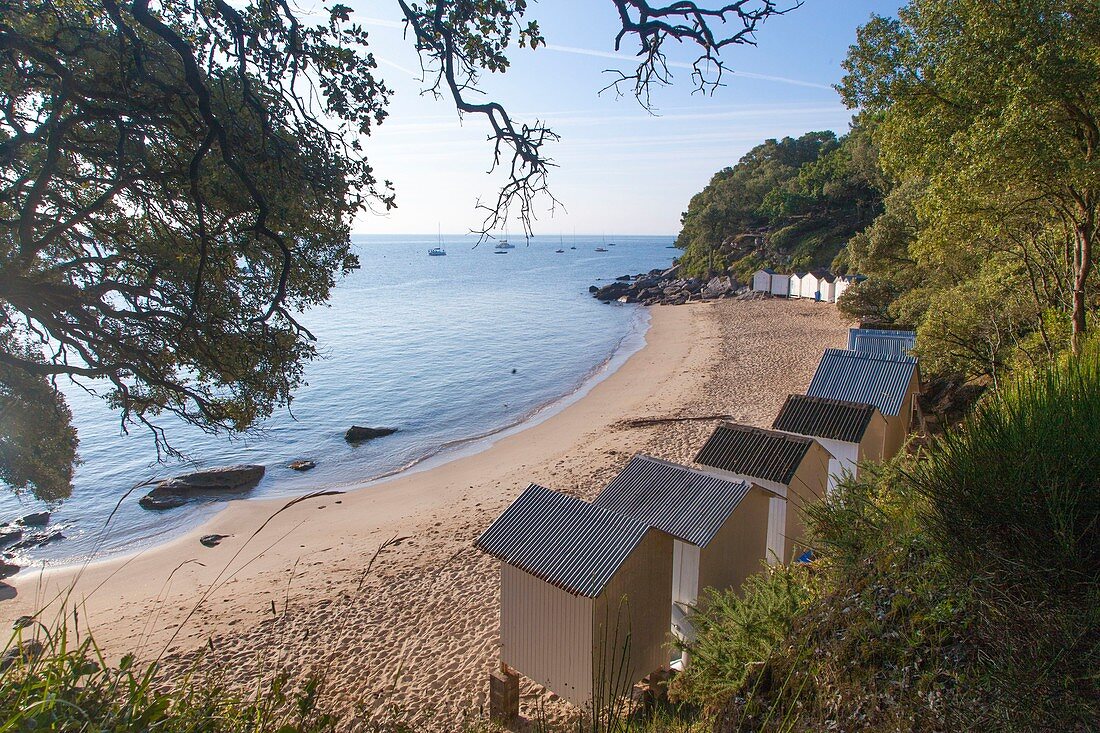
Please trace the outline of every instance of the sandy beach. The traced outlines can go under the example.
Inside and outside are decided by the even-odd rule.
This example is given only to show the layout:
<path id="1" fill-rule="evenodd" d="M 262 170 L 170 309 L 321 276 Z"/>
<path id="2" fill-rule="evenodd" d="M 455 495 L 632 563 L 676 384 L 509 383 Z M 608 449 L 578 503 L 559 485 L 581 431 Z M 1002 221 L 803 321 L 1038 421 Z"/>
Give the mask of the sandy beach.
<path id="1" fill-rule="evenodd" d="M 531 482 L 590 498 L 638 451 L 680 462 L 689 462 L 716 420 L 682 420 L 721 415 L 752 425 L 768 426 L 788 392 L 804 392 L 824 347 L 845 345 L 846 325 L 833 306 L 802 301 L 765 300 L 654 308 L 646 346 L 581 399 L 541 423 L 501 439 L 482 452 L 352 492 L 307 499 L 281 511 L 284 501 L 236 501 L 202 526 L 170 542 L 129 557 L 16 577 L 0 604 L 0 616 L 7 622 L 51 604 L 41 617 L 48 624 L 57 614 L 59 596 L 67 597 L 69 623 L 75 606 L 80 623 L 112 657 L 131 652 L 146 660 L 162 657 L 167 668 L 215 670 L 229 680 L 244 682 L 279 668 L 295 675 L 323 674 L 329 706 L 361 717 L 383 714 L 394 706 L 421 711 L 423 728 L 453 729 L 456 718 L 477 711 L 487 696 L 487 674 L 496 664 L 498 598 L 496 563 L 472 548 L 473 539 Z M 204 534 L 229 535 L 215 548 L 206 548 L 197 541 Z M 527 685 L 525 703 L 528 710 L 538 691 Z"/>

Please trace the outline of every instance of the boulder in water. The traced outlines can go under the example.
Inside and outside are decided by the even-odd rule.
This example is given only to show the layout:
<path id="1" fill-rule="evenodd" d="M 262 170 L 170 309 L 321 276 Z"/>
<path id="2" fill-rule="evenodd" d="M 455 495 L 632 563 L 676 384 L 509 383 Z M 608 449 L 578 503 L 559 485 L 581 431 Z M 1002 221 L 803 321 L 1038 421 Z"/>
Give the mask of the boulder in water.
<path id="1" fill-rule="evenodd" d="M 354 425 L 345 432 L 345 440 L 350 443 L 356 443 L 390 435 L 397 432 L 397 428 L 391 428 L 385 427 L 381 428 L 363 427 Z"/>
<path id="2" fill-rule="evenodd" d="M 49 544 L 57 540 L 64 539 L 64 534 L 59 530 L 47 531 L 34 532 L 23 535 L 20 540 L 10 545 L 7 549 L 12 552 L 39 547 Z"/>
<path id="3" fill-rule="evenodd" d="M 265 473 L 265 467 L 261 465 L 242 464 L 191 473 L 159 482 L 139 503 L 144 509 L 161 510 L 181 506 L 193 498 L 249 490 L 257 484 Z"/>
<path id="4" fill-rule="evenodd" d="M 1 548 L 21 540 L 24 533 L 23 529 L 7 527 L 7 528 L 0 529 L 0 548 Z"/>

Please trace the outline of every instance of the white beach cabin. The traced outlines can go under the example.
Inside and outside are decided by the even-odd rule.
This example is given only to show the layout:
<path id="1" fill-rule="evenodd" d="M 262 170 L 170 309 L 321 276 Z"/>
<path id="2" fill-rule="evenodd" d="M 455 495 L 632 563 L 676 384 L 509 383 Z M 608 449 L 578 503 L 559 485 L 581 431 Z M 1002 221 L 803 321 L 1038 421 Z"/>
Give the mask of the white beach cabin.
<path id="1" fill-rule="evenodd" d="M 632 458 L 623 470 L 593 501 L 593 505 L 624 515 L 661 530 L 673 537 L 673 562 L 671 624 L 673 633 L 690 641 L 694 635 L 687 618 L 692 607 L 696 605 L 704 588 L 739 589 L 748 576 L 759 571 L 766 556 L 768 515 L 770 494 L 744 480 L 734 479 L 640 455 Z"/>
<path id="2" fill-rule="evenodd" d="M 853 285 L 867 278 L 857 275 L 843 275 L 836 278 L 833 302 L 837 302 L 847 289 Z"/>
<path id="3" fill-rule="evenodd" d="M 808 276 L 808 273 L 802 273 L 794 272 L 789 277 L 789 297 L 794 298 L 801 298 L 802 286 L 802 280 Z"/>
<path id="4" fill-rule="evenodd" d="M 770 269 L 762 269 L 755 272 L 753 276 L 751 288 L 753 292 L 758 292 L 771 293 L 771 283 L 772 277 L 775 273 Z"/>
<path id="5" fill-rule="evenodd" d="M 822 499 L 826 495 L 830 454 L 811 438 L 730 423 L 723 423 L 718 426 L 695 458 L 696 462 L 732 479 L 747 481 L 770 493 L 767 538 L 767 562 L 790 562 L 798 558 L 805 548 L 805 529 L 798 510 L 807 504 Z"/>
<path id="6" fill-rule="evenodd" d="M 837 278 L 831 273 L 825 272 L 818 275 L 818 299 L 822 302 L 834 303 L 836 299 L 836 288 Z"/>
<path id="7" fill-rule="evenodd" d="M 870 404 L 878 408 L 887 424 L 882 459 L 888 460 L 898 453 L 905 442 L 911 425 L 920 419 L 919 394 L 922 386 L 917 359 L 904 354 L 862 351 L 830 348 L 825 351 L 807 391 L 808 396 Z"/>
<path id="8" fill-rule="evenodd" d="M 869 461 L 880 462 L 882 458 L 887 426 L 884 418 L 874 405 L 792 394 L 787 399 L 772 424 L 773 429 L 814 438 L 830 453 L 828 491 L 835 489 L 838 480 L 848 473 L 858 477 L 858 464 Z"/>
<path id="9" fill-rule="evenodd" d="M 802 276 L 800 280 L 800 288 L 799 297 L 806 299 L 819 300 L 819 274 L 814 272 L 809 272 Z"/>
<path id="10" fill-rule="evenodd" d="M 476 540 L 476 546 L 501 561 L 500 661 L 581 708 L 600 707 L 631 690 L 634 684 L 650 673 L 669 667 L 668 639 L 671 607 L 673 537 L 643 522 L 533 484 Z"/>
<path id="11" fill-rule="evenodd" d="M 777 273 L 772 273 L 770 280 L 770 291 L 773 296 L 782 297 L 787 297 L 790 292 L 790 285 L 791 279 L 790 275 Z"/>

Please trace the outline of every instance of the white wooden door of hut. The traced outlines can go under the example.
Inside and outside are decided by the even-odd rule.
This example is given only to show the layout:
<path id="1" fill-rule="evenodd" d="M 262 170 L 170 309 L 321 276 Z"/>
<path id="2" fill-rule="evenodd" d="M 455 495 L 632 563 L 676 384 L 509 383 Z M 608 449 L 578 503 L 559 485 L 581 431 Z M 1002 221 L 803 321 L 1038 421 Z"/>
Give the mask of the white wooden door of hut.
<path id="1" fill-rule="evenodd" d="M 674 542 L 673 563 L 673 582 L 672 599 L 674 604 L 681 604 L 692 607 L 696 602 L 698 597 L 698 585 L 700 558 L 700 547 L 677 540 Z"/>
<path id="2" fill-rule="evenodd" d="M 768 525 L 766 542 L 767 562 L 772 565 L 786 562 L 785 551 L 787 499 L 782 497 L 771 497 L 769 501 Z"/>

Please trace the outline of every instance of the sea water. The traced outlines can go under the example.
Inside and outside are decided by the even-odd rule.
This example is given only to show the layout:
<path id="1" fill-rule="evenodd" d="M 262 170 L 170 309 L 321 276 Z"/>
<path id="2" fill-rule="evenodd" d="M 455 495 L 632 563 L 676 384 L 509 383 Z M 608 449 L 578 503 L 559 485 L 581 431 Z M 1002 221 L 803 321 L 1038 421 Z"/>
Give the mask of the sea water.
<path id="1" fill-rule="evenodd" d="M 207 434 L 167 417 L 158 420 L 172 445 L 188 457 L 159 463 L 151 434 L 140 426 L 121 432 L 118 414 L 79 388 L 66 389 L 79 435 L 82 464 L 77 468 L 71 497 L 52 507 L 0 487 L 0 522 L 45 509 L 52 510 L 51 527 L 65 537 L 22 554 L 17 561 L 29 564 L 64 564 L 131 551 L 169 539 L 212 515 L 224 502 L 209 499 L 162 512 L 140 509 L 137 499 L 149 489 L 130 490 L 139 483 L 203 468 L 240 463 L 264 464 L 268 472 L 248 498 L 291 497 L 322 488 L 347 489 L 413 466 L 439 462 L 488 444 L 486 438 L 550 410 L 639 347 L 648 320 L 642 307 L 603 304 L 590 297 L 588 285 L 672 265 L 672 237 L 534 237 L 499 255 L 491 242 L 476 246 L 472 237 L 443 236 L 447 256 L 428 257 L 427 250 L 439 244 L 438 236 L 355 236 L 361 267 L 338 284 L 327 307 L 311 310 L 300 319 L 316 337 L 322 358 L 309 364 L 291 406 L 266 419 L 256 433 L 235 439 Z M 397 434 L 352 446 L 343 440 L 344 431 L 352 425 L 398 427 Z M 316 469 L 294 472 L 286 464 L 299 459 L 314 460 Z"/>

